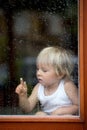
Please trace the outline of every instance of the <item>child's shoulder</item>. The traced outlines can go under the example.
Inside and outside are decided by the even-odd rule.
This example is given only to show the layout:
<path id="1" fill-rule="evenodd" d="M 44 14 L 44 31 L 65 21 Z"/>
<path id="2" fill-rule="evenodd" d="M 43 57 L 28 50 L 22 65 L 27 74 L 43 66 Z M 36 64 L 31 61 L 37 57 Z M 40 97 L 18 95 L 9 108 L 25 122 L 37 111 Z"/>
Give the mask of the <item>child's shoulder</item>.
<path id="1" fill-rule="evenodd" d="M 65 86 L 68 85 L 76 85 L 74 83 L 70 78 L 66 77 L 63 79 L 63 81 Z"/>
<path id="2" fill-rule="evenodd" d="M 34 89 L 35 91 L 38 90 L 38 89 L 40 85 L 40 83 L 37 83 L 34 87 L 33 91 Z"/>
<path id="3" fill-rule="evenodd" d="M 65 79 L 64 82 L 65 86 L 75 86 L 74 82 L 73 81 L 69 79 Z"/>
<path id="4" fill-rule="evenodd" d="M 40 84 L 38 82 L 34 87 L 32 91 L 31 96 L 37 97 L 38 89 Z"/>
<path id="5" fill-rule="evenodd" d="M 68 79 L 69 80 L 65 80 L 64 84 L 64 88 L 67 93 L 72 93 L 76 91 L 77 91 L 77 87 L 74 83 L 74 82 Z"/>

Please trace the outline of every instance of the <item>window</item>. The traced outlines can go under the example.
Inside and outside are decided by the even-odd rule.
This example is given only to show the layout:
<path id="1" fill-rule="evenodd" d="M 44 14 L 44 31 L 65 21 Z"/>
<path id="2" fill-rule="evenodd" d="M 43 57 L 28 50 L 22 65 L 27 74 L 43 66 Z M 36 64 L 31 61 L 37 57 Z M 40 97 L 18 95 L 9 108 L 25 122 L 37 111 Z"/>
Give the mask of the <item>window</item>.
<path id="1" fill-rule="evenodd" d="M 84 82 L 83 67 L 83 30 L 82 26 L 83 22 L 82 15 L 82 1 L 78 1 L 74 0 L 71 1 L 67 0 L 65 1 L 61 0 L 41 1 L 32 1 L 23 0 L 19 1 L 15 1 L 3 2 L 1 4 L 3 5 L 0 10 L 0 25 L 1 23 L 0 32 L 0 44 L 1 42 L 0 53 L 1 58 L 0 65 L 0 69 L 1 73 L 0 80 L 0 93 L 1 100 L 0 109 L 0 113 L 1 117 L 0 121 L 24 122 L 69 122 L 67 121 L 74 122 L 78 122 L 83 121 L 84 117 L 84 105 L 81 103 L 85 101 L 82 97 L 84 93 L 84 91 L 82 87 Z M 35 68 L 36 70 L 35 62 L 36 56 L 40 50 L 44 47 L 51 45 L 58 45 L 63 46 L 66 48 L 70 48 L 75 54 L 76 67 L 74 72 L 73 74 L 73 78 L 75 75 L 74 81 L 77 86 L 80 87 L 80 112 L 79 116 L 67 117 L 62 117 L 60 118 L 52 116 L 53 117 L 33 117 L 31 112 L 31 116 L 24 115 L 18 106 L 18 99 L 16 94 L 15 93 L 15 88 L 19 82 L 19 80 L 20 76 L 24 77 L 28 84 L 31 88 L 35 85 L 37 81 L 35 75 Z M 81 27 L 82 28 L 78 29 L 79 28 L 78 23 Z M 31 92 L 29 89 L 29 93 Z M 10 5 L 10 8 L 6 8 L 9 7 Z M 80 21 L 79 23 L 77 22 Z M 78 37 L 79 34 L 79 39 Z"/>

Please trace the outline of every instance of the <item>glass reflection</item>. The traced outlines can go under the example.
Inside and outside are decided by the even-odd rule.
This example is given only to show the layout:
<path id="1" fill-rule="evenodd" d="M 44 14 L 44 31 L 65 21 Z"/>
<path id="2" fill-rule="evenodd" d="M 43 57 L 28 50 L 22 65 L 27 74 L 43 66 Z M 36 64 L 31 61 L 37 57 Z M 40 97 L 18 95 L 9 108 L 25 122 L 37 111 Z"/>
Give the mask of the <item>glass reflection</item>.
<path id="1" fill-rule="evenodd" d="M 64 0 L 66 1 L 60 0 L 50 0 L 45 1 L 37 0 L 33 1 L 33 0 L 18 0 L 13 1 L 0 1 L 0 115 L 4 115 L 25 114 L 21 110 L 18 105 L 18 98 L 16 94 L 15 93 L 15 89 L 16 87 L 19 83 L 19 78 L 22 77 L 26 80 L 27 83 L 30 88 L 28 92 L 28 94 L 30 94 L 34 85 L 37 83 L 36 74 L 35 76 L 36 68 L 35 63 L 37 54 L 38 54 L 41 49 L 47 46 L 53 45 L 57 45 L 62 46 L 69 49 L 73 51 L 75 55 L 74 59 L 75 65 L 75 70 L 72 75 L 74 81 L 77 86 L 78 86 L 78 1 L 76 0 Z M 39 105 L 38 103 L 36 109 L 39 109 Z M 35 110 L 33 112 L 28 114 L 34 114 Z"/>

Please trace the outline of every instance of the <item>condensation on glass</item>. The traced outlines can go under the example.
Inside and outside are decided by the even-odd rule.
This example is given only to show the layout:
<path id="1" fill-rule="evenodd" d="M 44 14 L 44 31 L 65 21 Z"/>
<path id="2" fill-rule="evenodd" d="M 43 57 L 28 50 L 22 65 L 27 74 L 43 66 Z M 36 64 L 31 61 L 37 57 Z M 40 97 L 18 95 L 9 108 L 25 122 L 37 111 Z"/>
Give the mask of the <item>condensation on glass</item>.
<path id="1" fill-rule="evenodd" d="M 45 0 L 47 1 L 38 0 L 32 1 L 34 0 L 18 0 L 20 1 L 15 0 L 15 1 L 7 1 L 0 2 L 0 115 L 15 115 L 26 114 L 21 111 L 21 110 L 18 105 L 18 97 L 15 91 L 16 86 L 19 84 L 19 78 L 22 77 L 26 80 L 29 89 L 27 94 L 31 94 L 32 89 L 37 82 L 36 75 L 36 67 L 35 63 L 36 57 L 40 50 L 45 47 L 47 46 L 54 45 L 62 46 L 71 50 L 74 52 L 75 56 L 73 59 L 74 63 L 75 61 L 75 66 L 74 71 L 72 76 L 73 76 L 74 83 L 78 86 L 78 1 L 76 0 Z M 35 110 L 33 112 L 28 114 L 34 114 Z M 36 108 L 37 110 L 39 106 L 39 103 Z"/>

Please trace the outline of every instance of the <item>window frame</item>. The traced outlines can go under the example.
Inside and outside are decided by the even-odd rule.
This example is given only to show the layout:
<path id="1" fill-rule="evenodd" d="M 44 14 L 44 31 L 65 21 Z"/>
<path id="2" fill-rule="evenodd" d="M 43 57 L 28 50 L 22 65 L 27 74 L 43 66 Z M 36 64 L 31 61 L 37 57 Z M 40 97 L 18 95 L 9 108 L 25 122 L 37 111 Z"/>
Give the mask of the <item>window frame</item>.
<path id="1" fill-rule="evenodd" d="M 40 117 L 35 116 L 31 115 L 33 116 L 19 115 L 0 115 L 0 123 L 4 122 L 8 123 L 9 122 L 26 122 L 24 123 L 29 122 L 33 122 L 31 123 L 36 122 L 84 122 L 84 86 L 83 88 L 84 84 L 84 71 L 83 67 L 84 68 L 83 64 L 84 62 L 83 43 L 83 0 L 79 0 L 78 5 L 79 6 L 78 13 L 79 17 L 78 18 L 79 23 L 78 21 L 78 29 L 79 27 L 78 34 L 78 39 L 79 45 L 78 43 L 79 47 L 78 45 L 79 53 L 79 73 L 80 77 L 79 84 L 80 88 L 79 92 L 80 98 L 79 96 L 80 100 L 80 115 L 78 116 L 72 116 L 68 117 L 64 116 L 59 117 L 55 116 L 48 116 L 44 117 L 46 116 Z"/>

